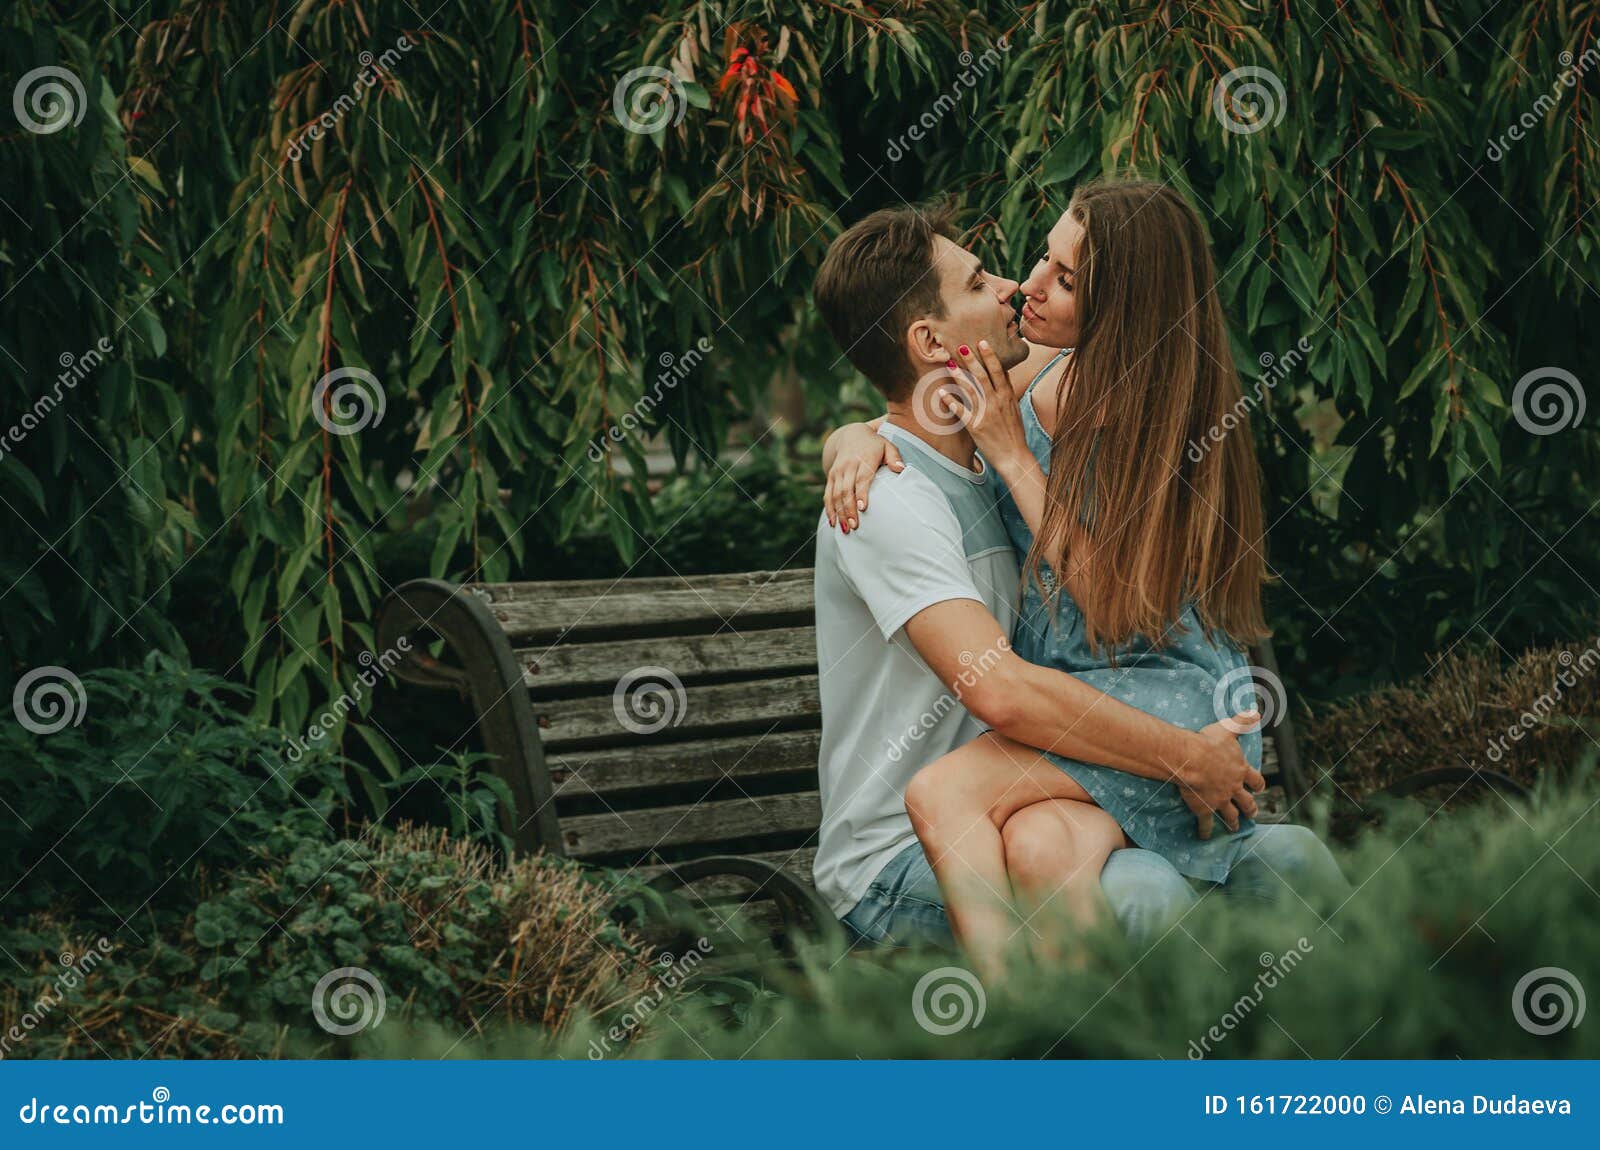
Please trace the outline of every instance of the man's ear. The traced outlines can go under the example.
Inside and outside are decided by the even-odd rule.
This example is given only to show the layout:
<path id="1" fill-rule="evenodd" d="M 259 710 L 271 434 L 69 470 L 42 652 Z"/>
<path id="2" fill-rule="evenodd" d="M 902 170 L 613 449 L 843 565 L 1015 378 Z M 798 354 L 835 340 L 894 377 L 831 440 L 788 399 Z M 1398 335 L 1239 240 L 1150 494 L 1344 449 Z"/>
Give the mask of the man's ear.
<path id="1" fill-rule="evenodd" d="M 906 343 L 913 366 L 920 372 L 943 366 L 954 357 L 937 340 L 932 322 L 926 319 L 918 319 L 912 323 L 908 330 Z"/>

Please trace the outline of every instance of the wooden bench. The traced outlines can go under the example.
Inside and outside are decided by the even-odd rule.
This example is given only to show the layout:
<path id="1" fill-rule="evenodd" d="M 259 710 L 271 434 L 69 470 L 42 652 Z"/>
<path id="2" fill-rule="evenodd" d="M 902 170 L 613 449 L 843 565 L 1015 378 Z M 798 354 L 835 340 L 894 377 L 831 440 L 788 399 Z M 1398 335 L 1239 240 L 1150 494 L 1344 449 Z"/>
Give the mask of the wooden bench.
<path id="1" fill-rule="evenodd" d="M 484 747 L 517 803 L 502 813 L 503 827 L 519 851 L 542 851 L 643 874 L 659 889 L 687 888 L 706 906 L 736 905 L 762 929 L 837 938 L 840 927 L 811 884 L 820 813 L 817 770 L 820 720 L 811 569 L 693 577 L 466 585 L 419 579 L 396 588 L 379 609 L 377 649 L 394 651 L 401 636 L 411 637 L 411 652 L 394 670 L 405 682 L 458 692 L 469 705 Z M 1279 817 L 1305 790 L 1287 707 L 1266 737 L 1263 768 Z M 1251 662 L 1278 674 L 1270 646 L 1252 650 Z"/>

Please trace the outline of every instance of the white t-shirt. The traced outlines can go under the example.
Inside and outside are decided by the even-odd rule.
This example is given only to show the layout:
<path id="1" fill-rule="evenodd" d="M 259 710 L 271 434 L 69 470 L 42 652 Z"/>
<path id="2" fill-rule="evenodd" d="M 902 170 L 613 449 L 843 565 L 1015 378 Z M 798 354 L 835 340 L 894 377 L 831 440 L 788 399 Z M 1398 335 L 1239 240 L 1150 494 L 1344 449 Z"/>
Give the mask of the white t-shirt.
<path id="1" fill-rule="evenodd" d="M 996 507 L 1000 481 L 981 465 L 977 472 L 957 465 L 900 428 L 885 423 L 881 432 L 899 447 L 907 467 L 899 475 L 882 467 L 872 481 L 868 510 L 848 536 L 820 520 L 815 569 L 815 605 L 822 720 L 819 772 L 822 820 L 813 878 L 820 894 L 841 918 L 854 908 L 883 866 L 916 837 L 903 801 L 906 786 L 920 768 L 974 738 L 984 730 L 929 668 L 903 633 L 903 624 L 923 609 L 945 600 L 970 599 L 986 605 L 1009 638 L 1015 617 L 1019 578 L 1018 564 Z M 971 673 L 980 674 L 999 653 L 975 657 Z"/>

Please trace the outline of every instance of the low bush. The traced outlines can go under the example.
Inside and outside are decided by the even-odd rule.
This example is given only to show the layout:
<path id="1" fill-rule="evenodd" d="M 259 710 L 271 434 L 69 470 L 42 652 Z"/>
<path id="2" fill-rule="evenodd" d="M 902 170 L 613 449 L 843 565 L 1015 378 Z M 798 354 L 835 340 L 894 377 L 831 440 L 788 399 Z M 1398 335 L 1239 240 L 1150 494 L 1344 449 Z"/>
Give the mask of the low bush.
<path id="1" fill-rule="evenodd" d="M 1494 650 L 1461 648 L 1441 659 L 1427 676 L 1317 708 L 1303 725 L 1304 753 L 1313 779 L 1329 775 L 1343 800 L 1355 802 L 1407 775 L 1427 768 L 1465 766 L 1497 771 L 1531 787 L 1545 769 L 1577 761 L 1595 742 L 1586 727 L 1600 724 L 1600 636 L 1582 641 L 1528 650 L 1512 660 L 1502 660 Z"/>
<path id="2" fill-rule="evenodd" d="M 1424 1058 L 1592 1058 L 1600 1054 L 1600 1029 L 1577 1024 L 1584 995 L 1600 988 L 1600 918 L 1593 913 L 1600 882 L 1600 795 L 1590 762 L 1575 788 L 1544 784 L 1532 803 L 1509 810 L 1498 802 L 1440 815 L 1412 803 L 1395 803 L 1384 826 L 1339 858 L 1352 890 L 1308 904 L 1292 898 L 1272 909 L 1251 909 L 1208 896 L 1152 946 L 1137 945 L 1108 929 L 1065 940 L 1083 952 L 1082 965 L 1028 970 L 1001 990 L 981 992 L 954 969 L 960 959 L 938 951 L 814 962 L 753 998 L 742 1026 L 727 1027 L 717 1006 L 690 997 L 668 1025 L 653 1026 L 629 1051 L 632 1057 L 699 1058 Z M 570 1057 L 584 1056 L 581 1031 L 557 1048 Z M 503 1039 L 495 1052 L 515 1053 Z"/>
<path id="3" fill-rule="evenodd" d="M 121 921 L 171 905 L 186 910 L 195 904 L 190 882 L 205 868 L 233 866 L 273 833 L 298 838 L 333 838 L 343 829 L 341 813 L 350 800 L 341 763 L 325 751 L 287 758 L 281 733 L 238 712 L 237 705 L 246 693 L 207 672 L 188 668 L 159 653 L 150 653 L 139 670 L 103 669 L 84 674 L 80 721 L 49 733 L 36 733 L 20 723 L 0 723 L 0 808 L 17 826 L 0 835 L 0 891 L 9 914 L 50 906 L 64 897 Z"/>
<path id="4" fill-rule="evenodd" d="M 438 829 L 405 828 L 363 840 L 269 842 L 256 865 L 228 874 L 180 927 L 145 937 L 128 928 L 102 941 L 64 916 L 38 915 L 17 929 L 0 929 L 0 943 L 25 967 L 0 972 L 0 1033 L 21 1033 L 4 1054 L 13 1057 L 146 1057 L 334 1056 L 362 1051 L 389 1029 L 423 1028 L 457 1037 L 518 1024 L 541 1036 L 562 1036 L 578 1019 L 602 1018 L 642 994 L 649 975 L 639 942 L 607 917 L 613 894 L 570 862 L 537 856 L 508 865 L 481 844 L 454 842 Z M 105 955 L 69 987 L 60 986 L 62 968 L 77 969 L 61 955 Z"/>

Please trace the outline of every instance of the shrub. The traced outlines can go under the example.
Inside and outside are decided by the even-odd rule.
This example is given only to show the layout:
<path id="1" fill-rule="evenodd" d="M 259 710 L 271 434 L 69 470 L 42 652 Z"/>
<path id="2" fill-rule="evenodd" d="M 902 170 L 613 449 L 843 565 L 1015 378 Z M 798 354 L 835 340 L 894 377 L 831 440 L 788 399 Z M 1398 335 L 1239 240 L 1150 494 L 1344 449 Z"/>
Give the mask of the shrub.
<path id="1" fill-rule="evenodd" d="M 579 1018 L 599 1016 L 639 997 L 647 981 L 638 941 L 608 918 L 611 893 L 568 861 L 535 856 L 508 865 L 482 845 L 454 842 L 439 830 L 408 828 L 364 840 L 302 841 L 283 855 L 263 855 L 254 866 L 230 874 L 171 937 L 136 938 L 129 931 L 114 937 L 111 957 L 66 998 L 64 1008 L 83 1031 L 59 1021 L 30 1031 L 30 1041 L 11 1056 L 216 1057 L 291 1055 L 323 1057 L 365 1050 L 388 1029 L 430 1026 L 455 1037 L 521 1023 L 542 1035 L 561 1035 Z M 84 930 L 68 920 L 46 914 L 5 935 L 3 946 L 33 958 L 29 974 L 0 973 L 0 1033 L 17 1023 L 50 983 L 59 950 L 85 951 Z M 319 1028 L 312 1001 L 323 976 L 350 966 L 374 978 L 385 1000 L 385 1023 L 346 1039 Z M 335 1024 L 352 1021 L 325 991 L 321 1006 Z"/>
<path id="2" fill-rule="evenodd" d="M 1528 650 L 1507 664 L 1491 650 L 1462 648 L 1444 657 L 1425 678 L 1376 690 L 1337 704 L 1318 707 L 1304 726 L 1305 753 L 1313 779 L 1329 771 L 1342 795 L 1354 801 L 1418 770 L 1446 766 L 1470 766 L 1497 771 L 1531 787 L 1544 769 L 1575 761 L 1593 742 L 1583 725 L 1600 722 L 1600 637 L 1579 642 Z"/>
<path id="3" fill-rule="evenodd" d="M 295 762 L 282 753 L 283 735 L 233 708 L 245 691 L 153 651 L 136 670 L 103 669 L 83 675 L 82 723 L 39 735 L 14 722 L 0 723 L 0 807 L 20 825 L 0 838 L 0 888 L 8 906 L 42 907 L 63 895 L 98 911 L 103 904 L 120 920 L 169 904 L 194 905 L 187 883 L 201 868 L 236 865 L 250 849 L 275 832 L 299 838 L 330 838 L 348 796 L 339 761 L 325 753 L 306 753 Z"/>
<path id="4" fill-rule="evenodd" d="M 743 1026 L 728 1027 L 716 1005 L 692 998 L 674 1017 L 678 1025 L 652 1028 L 630 1052 L 635 1057 L 698 1058 L 1079 1058 L 1367 1058 L 1596 1057 L 1600 1036 L 1594 1026 L 1572 1026 L 1575 988 L 1600 986 L 1600 920 L 1592 911 L 1600 881 L 1600 794 L 1590 762 L 1573 788 L 1544 785 L 1535 800 L 1511 813 L 1499 804 L 1434 817 L 1412 804 L 1397 805 L 1387 826 L 1339 857 L 1353 891 L 1257 911 L 1209 897 L 1151 946 L 1135 944 L 1109 929 L 1075 933 L 1065 944 L 1083 951 L 1082 965 L 1026 970 L 1006 988 L 985 992 L 981 1023 L 936 1033 L 963 994 L 949 968 L 960 959 L 938 950 L 815 962 L 753 997 Z M 1564 1012 L 1567 1023 L 1541 1035 L 1522 1023 L 1553 1022 L 1551 1011 Z M 584 1056 L 576 1033 L 559 1050 L 568 1057 Z M 934 1027 L 918 1023 L 915 1002 Z"/>

